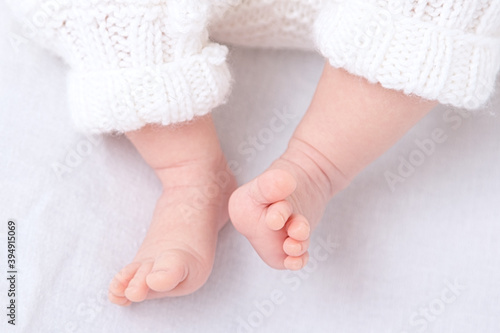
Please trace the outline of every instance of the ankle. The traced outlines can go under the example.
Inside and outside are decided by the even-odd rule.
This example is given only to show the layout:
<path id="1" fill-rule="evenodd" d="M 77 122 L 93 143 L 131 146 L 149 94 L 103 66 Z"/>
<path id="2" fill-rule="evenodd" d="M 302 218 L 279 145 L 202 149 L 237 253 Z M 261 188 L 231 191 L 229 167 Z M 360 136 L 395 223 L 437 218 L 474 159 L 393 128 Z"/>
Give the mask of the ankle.
<path id="1" fill-rule="evenodd" d="M 192 121 L 183 123 L 173 126 L 162 126 L 148 125 L 137 131 L 126 133 L 127 137 L 134 145 L 149 166 L 155 170 L 159 175 L 164 170 L 174 169 L 186 165 L 193 165 L 199 162 L 205 163 L 210 165 L 219 160 L 222 153 L 219 140 L 212 120 L 210 116 L 194 118 Z"/>
<path id="2" fill-rule="evenodd" d="M 214 180 L 221 178 L 229 179 L 233 176 L 227 164 L 225 157 L 221 151 L 220 152 L 211 156 L 206 156 L 198 158 L 186 159 L 161 167 L 152 168 L 161 182 L 164 189 L 170 189 L 174 187 L 185 186 L 193 187 L 202 186 L 207 186 L 212 184 Z"/>
<path id="3" fill-rule="evenodd" d="M 294 136 L 290 141 L 287 151 L 283 154 L 282 158 L 293 163 L 305 173 L 306 173 L 314 185 L 324 196 L 328 201 L 337 193 L 344 189 L 350 184 L 351 180 L 340 171 L 333 162 L 328 159 L 323 153 L 305 140 Z"/>

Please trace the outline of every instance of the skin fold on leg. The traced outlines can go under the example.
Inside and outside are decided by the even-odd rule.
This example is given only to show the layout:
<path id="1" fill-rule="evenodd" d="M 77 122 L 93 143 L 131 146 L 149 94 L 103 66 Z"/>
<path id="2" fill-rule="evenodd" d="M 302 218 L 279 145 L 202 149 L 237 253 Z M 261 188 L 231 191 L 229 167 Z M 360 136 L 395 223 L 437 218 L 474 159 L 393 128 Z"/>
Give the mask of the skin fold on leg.
<path id="1" fill-rule="evenodd" d="M 325 67 L 311 104 L 292 137 L 285 153 L 258 177 L 237 189 L 231 197 L 229 207 L 231 220 L 236 229 L 246 237 L 264 261 L 272 267 L 279 269 L 301 269 L 307 264 L 310 233 L 322 218 L 326 205 L 333 196 L 346 187 L 357 174 L 386 151 L 433 108 L 438 103 L 384 88 L 379 84 L 372 84 L 365 79 L 350 74 L 344 70 L 334 68 L 327 63 Z"/>

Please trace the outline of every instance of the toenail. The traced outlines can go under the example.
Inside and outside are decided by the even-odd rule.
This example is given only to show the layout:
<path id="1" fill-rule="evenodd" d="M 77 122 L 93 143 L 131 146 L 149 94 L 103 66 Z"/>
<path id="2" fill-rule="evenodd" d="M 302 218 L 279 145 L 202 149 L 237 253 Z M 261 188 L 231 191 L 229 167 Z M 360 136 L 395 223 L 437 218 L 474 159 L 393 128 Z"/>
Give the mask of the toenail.
<path id="1" fill-rule="evenodd" d="M 301 224 L 298 228 L 299 233 L 304 233 L 308 234 L 310 231 L 310 226 L 306 223 L 301 223 Z"/>
<path id="2" fill-rule="evenodd" d="M 296 253 L 301 251 L 302 249 L 302 247 L 300 243 L 298 243 L 289 245 L 291 248 L 289 249 L 293 251 L 290 251 Z"/>
<path id="3" fill-rule="evenodd" d="M 272 217 L 272 220 L 283 220 L 283 216 L 279 213 L 274 213 Z"/>
<path id="4" fill-rule="evenodd" d="M 293 262 L 292 260 L 291 269 L 293 270 L 297 270 L 301 267 L 301 263 L 299 261 L 295 260 Z"/>
<path id="5" fill-rule="evenodd" d="M 284 225 L 286 222 L 286 221 L 282 215 L 278 213 L 277 212 L 275 219 L 276 220 L 277 220 L 281 221 L 280 225 Z"/>
<path id="6" fill-rule="evenodd" d="M 295 270 L 300 270 L 302 267 L 303 263 L 302 259 L 289 257 L 287 261 L 288 261 L 287 269 L 294 271 Z"/>
<path id="7" fill-rule="evenodd" d="M 122 286 L 121 283 L 120 283 L 116 281 L 112 283 L 111 287 L 114 289 L 118 289 Z"/>

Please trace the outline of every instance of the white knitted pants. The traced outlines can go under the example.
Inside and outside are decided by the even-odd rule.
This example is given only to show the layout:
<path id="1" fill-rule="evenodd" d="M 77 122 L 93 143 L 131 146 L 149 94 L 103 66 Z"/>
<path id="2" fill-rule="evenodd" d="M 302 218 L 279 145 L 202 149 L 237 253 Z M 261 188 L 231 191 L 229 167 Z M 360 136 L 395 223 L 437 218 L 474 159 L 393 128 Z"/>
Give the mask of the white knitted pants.
<path id="1" fill-rule="evenodd" d="M 314 50 L 313 26 L 321 7 L 322 0 L 310 0 L 306 1 L 300 0 L 243 0 L 236 6 L 231 6 L 229 10 L 222 15 L 215 15 L 214 19 L 209 28 L 211 38 L 221 43 L 251 47 L 268 48 L 290 48 L 310 50 Z"/>
<path id="2" fill-rule="evenodd" d="M 34 39 L 63 58 L 71 68 L 68 78 L 69 104 L 76 124 L 82 131 L 97 133 L 134 131 L 147 124 L 167 125 L 185 121 L 206 114 L 225 101 L 230 89 L 230 73 L 226 64 L 227 44 L 261 47 L 317 49 L 335 66 L 385 87 L 459 107 L 474 109 L 486 101 L 493 91 L 500 64 L 500 0 L 178 0 L 5 0 L 24 15 L 24 23 L 37 33 Z"/>

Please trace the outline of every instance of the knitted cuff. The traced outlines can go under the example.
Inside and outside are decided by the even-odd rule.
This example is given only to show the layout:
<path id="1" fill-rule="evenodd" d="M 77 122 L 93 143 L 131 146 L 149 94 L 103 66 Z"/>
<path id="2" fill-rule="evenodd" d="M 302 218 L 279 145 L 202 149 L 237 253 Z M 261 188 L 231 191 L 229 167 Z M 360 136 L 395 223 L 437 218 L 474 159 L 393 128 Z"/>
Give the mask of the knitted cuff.
<path id="1" fill-rule="evenodd" d="M 453 1 L 440 8 L 431 7 L 437 5 L 429 0 L 428 8 L 423 1 L 408 1 L 403 3 L 399 1 L 366 1 L 352 0 L 330 2 L 320 14 L 315 26 L 316 41 L 319 49 L 333 67 L 342 68 L 353 74 L 364 77 L 373 83 L 379 83 L 385 88 L 403 91 L 406 94 L 414 94 L 429 100 L 436 100 L 443 104 L 449 104 L 460 108 L 475 109 L 484 104 L 493 91 L 496 75 L 500 67 L 500 43 L 497 20 L 500 7 L 495 1 L 489 3 L 482 1 L 483 8 L 471 1 L 453 7 Z"/>
<path id="2" fill-rule="evenodd" d="M 227 48 L 209 41 L 207 26 L 213 11 L 221 11 L 233 0 L 191 0 L 175 1 L 153 0 L 61 0 L 48 3 L 38 0 L 33 0 L 39 4 L 34 13 L 44 13 L 45 20 L 37 29 L 37 40 L 45 47 L 56 53 L 69 64 L 68 86 L 69 104 L 77 127 L 86 132 L 97 133 L 134 131 L 149 123 L 167 125 L 190 120 L 194 117 L 206 114 L 224 101 L 230 89 L 230 74 L 226 64 Z"/>
<path id="3" fill-rule="evenodd" d="M 193 117 L 207 114 L 214 108 L 224 102 L 230 88 L 230 74 L 225 61 L 227 48 L 216 44 L 208 44 L 200 54 L 191 56 L 181 60 L 149 67 L 139 67 L 90 72 L 71 70 L 68 80 L 70 106 L 76 126 L 84 132 L 100 133 L 113 132 L 124 132 L 136 130 L 149 123 L 165 125 L 191 120 Z"/>

